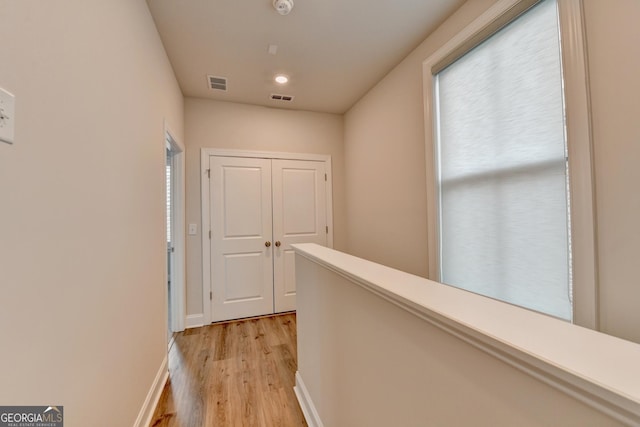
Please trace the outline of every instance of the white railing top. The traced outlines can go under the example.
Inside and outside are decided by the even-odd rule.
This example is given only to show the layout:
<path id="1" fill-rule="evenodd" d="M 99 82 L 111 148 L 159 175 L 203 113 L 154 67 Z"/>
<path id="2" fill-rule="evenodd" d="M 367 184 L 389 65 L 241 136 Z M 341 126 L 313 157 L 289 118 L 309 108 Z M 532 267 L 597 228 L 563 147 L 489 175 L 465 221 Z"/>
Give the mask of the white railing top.
<path id="1" fill-rule="evenodd" d="M 296 253 L 341 275 L 353 282 L 509 364 L 541 380 L 629 425 L 640 425 L 640 345 L 568 323 L 558 319 L 439 283 L 314 244 L 299 244 L 293 246 Z"/>

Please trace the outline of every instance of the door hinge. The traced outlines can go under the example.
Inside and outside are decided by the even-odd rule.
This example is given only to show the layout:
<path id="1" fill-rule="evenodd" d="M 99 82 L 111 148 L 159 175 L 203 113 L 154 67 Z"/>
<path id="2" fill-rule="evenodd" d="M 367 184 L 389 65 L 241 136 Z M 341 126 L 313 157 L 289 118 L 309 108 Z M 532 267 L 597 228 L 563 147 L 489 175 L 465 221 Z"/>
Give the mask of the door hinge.
<path id="1" fill-rule="evenodd" d="M 210 175 L 211 169 L 207 169 L 207 174 L 209 179 L 210 179 Z"/>
<path id="2" fill-rule="evenodd" d="M 210 300 L 212 300 L 212 291 L 210 291 Z"/>
<path id="3" fill-rule="evenodd" d="M 209 231 L 209 239 L 213 238 L 212 237 L 212 233 L 210 229 Z"/>
<path id="4" fill-rule="evenodd" d="M 327 180 L 327 174 L 325 172 L 324 176 L 326 182 Z"/>
<path id="5" fill-rule="evenodd" d="M 328 235 L 329 230 L 328 226 L 326 226 L 326 232 Z"/>

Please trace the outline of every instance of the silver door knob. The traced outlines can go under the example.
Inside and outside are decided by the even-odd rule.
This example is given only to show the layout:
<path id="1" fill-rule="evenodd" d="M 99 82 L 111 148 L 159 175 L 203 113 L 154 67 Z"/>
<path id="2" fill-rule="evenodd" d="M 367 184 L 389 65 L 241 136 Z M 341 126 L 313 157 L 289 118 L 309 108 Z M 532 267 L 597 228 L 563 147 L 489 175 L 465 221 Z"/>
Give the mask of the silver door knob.
<path id="1" fill-rule="evenodd" d="M 270 247 L 271 246 L 271 242 L 270 241 L 266 241 L 265 244 L 266 247 Z"/>

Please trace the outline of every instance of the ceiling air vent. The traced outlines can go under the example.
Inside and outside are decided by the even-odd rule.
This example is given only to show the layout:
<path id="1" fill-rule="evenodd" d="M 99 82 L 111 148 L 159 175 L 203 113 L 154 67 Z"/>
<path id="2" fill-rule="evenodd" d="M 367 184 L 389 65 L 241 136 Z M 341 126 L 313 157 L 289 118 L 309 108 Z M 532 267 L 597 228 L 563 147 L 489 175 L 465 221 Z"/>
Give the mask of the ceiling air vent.
<path id="1" fill-rule="evenodd" d="M 290 95 L 275 94 L 271 94 L 270 97 L 270 99 L 279 101 L 283 101 L 288 102 L 292 101 L 294 97 Z"/>
<path id="2" fill-rule="evenodd" d="M 224 77 L 213 76 L 209 75 L 208 78 L 209 85 L 210 89 L 216 90 L 227 91 L 227 79 Z"/>

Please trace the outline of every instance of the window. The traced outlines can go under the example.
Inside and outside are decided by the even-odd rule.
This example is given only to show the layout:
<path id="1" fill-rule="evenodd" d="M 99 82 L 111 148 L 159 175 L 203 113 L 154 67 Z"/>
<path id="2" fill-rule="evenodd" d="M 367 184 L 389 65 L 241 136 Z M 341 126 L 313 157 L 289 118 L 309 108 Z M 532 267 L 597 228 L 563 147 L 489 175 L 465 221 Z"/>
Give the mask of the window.
<path id="1" fill-rule="evenodd" d="M 173 181 L 172 177 L 173 173 L 173 153 L 168 147 L 166 150 L 166 163 L 165 167 L 166 187 L 166 220 L 167 244 L 170 248 L 172 241 L 172 203 Z"/>
<path id="2" fill-rule="evenodd" d="M 580 151 L 575 174 L 571 146 L 578 132 L 566 128 L 565 97 L 558 2 L 570 3 L 564 0 L 513 1 L 506 7 L 502 3 L 491 9 L 456 39 L 425 61 L 428 130 L 427 137 L 428 161 L 434 166 L 430 179 L 430 269 L 432 278 L 448 284 L 568 320 L 574 320 L 574 294 L 595 297 L 595 264 L 580 250 L 580 265 L 589 264 L 577 275 L 581 281 L 574 290 L 575 244 L 593 239 L 593 227 L 582 227 L 576 238 L 572 221 L 576 214 L 581 227 L 586 214 L 572 212 L 575 198 L 584 209 L 584 199 L 591 201 L 590 141 L 575 144 Z M 577 322 L 594 326 L 595 310 L 592 302 L 577 310 Z M 574 194 L 574 179 L 589 183 L 587 195 Z M 581 111 L 589 115 L 586 94 Z M 579 166 L 586 156 L 589 174 Z M 570 72 L 580 67 L 570 64 Z"/>

